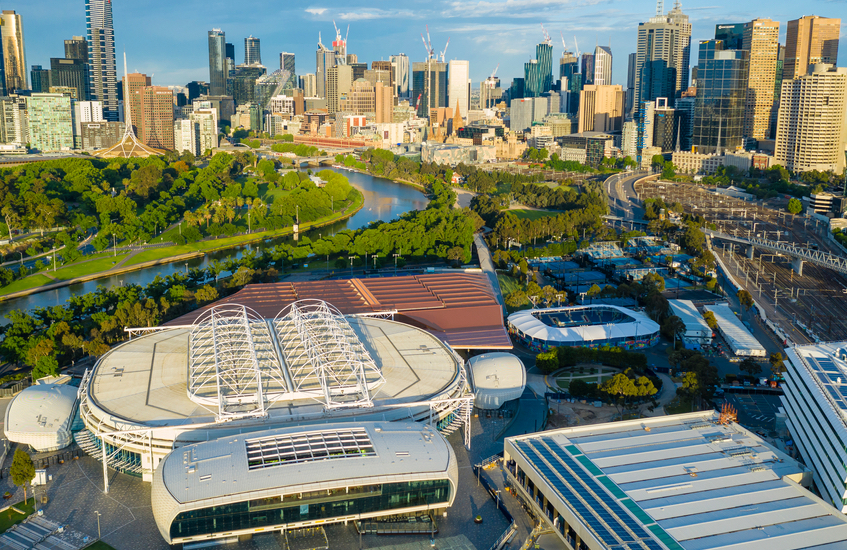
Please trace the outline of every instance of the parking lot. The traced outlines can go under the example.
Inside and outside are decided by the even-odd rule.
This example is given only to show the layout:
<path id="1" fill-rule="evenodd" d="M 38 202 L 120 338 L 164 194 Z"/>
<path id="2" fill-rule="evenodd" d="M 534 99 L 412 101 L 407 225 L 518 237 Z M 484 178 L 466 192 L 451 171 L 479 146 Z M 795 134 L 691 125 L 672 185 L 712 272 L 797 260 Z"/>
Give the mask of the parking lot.
<path id="1" fill-rule="evenodd" d="M 725 393 L 724 399 L 737 410 L 739 423 L 744 426 L 753 430 L 762 429 L 769 433 L 775 430 L 775 416 L 781 406 L 780 396 L 762 393 L 757 394 Z"/>

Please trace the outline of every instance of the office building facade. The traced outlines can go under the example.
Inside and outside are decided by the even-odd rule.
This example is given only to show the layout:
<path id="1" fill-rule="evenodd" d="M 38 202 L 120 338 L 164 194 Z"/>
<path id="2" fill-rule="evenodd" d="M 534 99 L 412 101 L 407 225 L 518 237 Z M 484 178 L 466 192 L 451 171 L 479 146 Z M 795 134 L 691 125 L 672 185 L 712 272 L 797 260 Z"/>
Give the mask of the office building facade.
<path id="1" fill-rule="evenodd" d="M 776 74 L 779 49 L 779 23 L 768 19 L 757 19 L 745 24 L 742 50 L 749 52 L 749 65 L 745 109 L 744 136 L 758 140 L 769 139 L 771 115 L 774 108 L 774 97 L 773 93 Z"/>
<path id="2" fill-rule="evenodd" d="M 71 102 L 71 98 L 61 94 L 40 93 L 32 95 L 26 98 L 26 104 L 29 142 L 32 148 L 45 152 L 70 151 L 74 146 Z"/>
<path id="3" fill-rule="evenodd" d="M 448 66 L 448 106 L 452 107 L 454 110 L 458 108 L 458 112 L 463 119 L 467 119 L 467 115 L 470 104 L 470 91 L 469 62 L 465 60 L 450 60 Z"/>
<path id="4" fill-rule="evenodd" d="M 776 163 L 795 173 L 813 170 L 841 172 L 845 164 L 845 144 L 847 136 L 847 68 L 836 68 L 831 65 L 817 64 L 810 67 L 808 74 L 793 80 L 783 81 L 774 155 Z"/>
<path id="5" fill-rule="evenodd" d="M 123 80 L 123 88 L 125 96 L 124 101 L 125 106 L 128 103 L 130 119 L 134 127 L 133 130 L 136 136 L 140 136 L 141 106 L 141 97 L 140 90 L 144 88 L 152 85 L 151 78 L 145 74 L 141 73 L 128 73 Z"/>
<path id="6" fill-rule="evenodd" d="M 280 52 L 280 69 L 289 72 L 289 79 L 283 87 L 285 89 L 292 89 L 298 87 L 298 80 L 296 72 L 295 54 L 286 52 Z"/>
<path id="7" fill-rule="evenodd" d="M 338 65 L 327 70 L 327 89 L 326 93 L 327 105 L 327 110 L 329 114 L 334 114 L 340 110 L 340 104 L 342 97 L 350 92 L 353 82 L 352 68 L 348 65 Z"/>
<path id="8" fill-rule="evenodd" d="M 582 53 L 580 60 L 580 72 L 582 75 L 582 86 L 593 84 L 594 72 L 594 55 L 590 53 Z"/>
<path id="9" fill-rule="evenodd" d="M 29 142 L 26 98 L 22 96 L 5 96 L 0 98 L 0 143 L 9 144 L 24 145 Z"/>
<path id="10" fill-rule="evenodd" d="M 329 49 L 323 45 L 319 38 L 316 54 L 316 97 L 327 98 L 327 88 L 328 70 L 336 66 L 336 55 L 334 51 Z"/>
<path id="11" fill-rule="evenodd" d="M 307 74 L 303 75 L 299 78 L 299 86 L 304 92 L 304 97 L 317 97 L 317 84 L 316 75 L 312 73 Z"/>
<path id="12" fill-rule="evenodd" d="M 713 153 L 722 150 L 734 150 L 741 147 L 744 130 L 744 114 L 747 91 L 748 51 L 725 49 L 724 42 L 717 40 L 700 41 L 698 61 L 698 78 L 693 130 L 692 144 L 698 153 Z"/>
<path id="13" fill-rule="evenodd" d="M 50 69 L 45 69 L 40 65 L 33 65 L 31 71 L 32 92 L 37 93 L 46 93 L 49 91 L 50 83 Z"/>
<path id="14" fill-rule="evenodd" d="M 394 70 L 394 80 L 396 88 L 396 96 L 399 98 L 409 99 L 411 90 L 410 73 L 410 64 L 408 55 L 401 53 L 396 55 L 391 55 L 389 59 Z"/>
<path id="15" fill-rule="evenodd" d="M 236 106 L 259 102 L 262 99 L 257 96 L 256 86 L 257 82 L 267 72 L 266 68 L 260 65 L 239 65 L 227 81 L 227 95 L 232 96 Z"/>
<path id="16" fill-rule="evenodd" d="M 115 41 L 113 25 L 111 0 L 86 0 L 86 16 L 90 82 L 89 89 L 89 99 L 102 102 L 104 111 L 104 118 L 109 121 L 118 121 L 121 117 L 118 101 L 118 91 L 115 52 Z"/>
<path id="17" fill-rule="evenodd" d="M 64 40 L 65 59 L 78 59 L 88 62 L 88 43 L 84 37 L 80 36 L 73 36 L 70 40 Z"/>
<path id="18" fill-rule="evenodd" d="M 726 49 L 737 50 L 743 49 L 744 34 L 746 23 L 734 23 L 732 24 L 722 24 L 716 25 L 715 32 L 715 39 L 723 42 Z"/>
<path id="19" fill-rule="evenodd" d="M 841 21 L 837 18 L 826 18 L 815 16 L 806 16 L 799 19 L 789 21 L 787 25 L 785 58 L 783 69 L 783 80 L 791 80 L 807 74 L 809 66 L 822 63 L 836 65 L 838 51 Z"/>
<path id="20" fill-rule="evenodd" d="M 245 56 L 244 65 L 254 65 L 256 64 L 261 65 L 261 58 L 260 39 L 252 36 L 245 38 Z"/>
<path id="21" fill-rule="evenodd" d="M 85 122 L 80 124 L 80 134 L 81 148 L 84 150 L 98 150 L 110 148 L 119 143 L 123 137 L 125 132 L 125 122 L 115 122 L 101 121 L 99 122 Z"/>
<path id="22" fill-rule="evenodd" d="M 417 102 L 420 96 L 420 105 L 417 111 L 419 117 L 429 118 L 430 110 L 440 107 L 447 107 L 448 85 L 448 65 L 432 58 L 424 62 L 413 62 L 412 67 L 413 93 L 413 104 Z M 427 84 L 427 78 L 429 78 L 429 88 Z"/>
<path id="23" fill-rule="evenodd" d="M 209 95 L 222 95 L 226 94 L 226 86 L 228 74 L 226 59 L 226 42 L 225 33 L 219 29 L 214 29 L 208 32 L 209 64 L 209 71 L 210 75 L 209 84 Z"/>
<path id="24" fill-rule="evenodd" d="M 625 93 L 620 85 L 609 85 L 605 86 L 593 85 L 588 85 L 583 87 L 580 97 L 578 132 L 619 132 L 622 128 L 624 113 Z"/>
<path id="25" fill-rule="evenodd" d="M 597 45 L 595 49 L 594 58 L 594 74 L 593 83 L 596 85 L 612 85 L 612 67 L 613 57 L 610 47 Z"/>
<path id="26" fill-rule="evenodd" d="M 1 15 L 2 21 L 0 28 L 0 36 L 2 36 L 2 50 L 7 94 L 14 93 L 18 90 L 28 90 L 23 26 L 21 16 L 13 10 L 3 10 Z"/>
<path id="27" fill-rule="evenodd" d="M 549 91 L 552 87 L 552 56 L 553 46 L 548 42 L 543 42 L 536 45 L 536 58 L 524 64 L 524 93 L 523 97 L 539 97 L 543 93 Z"/>
<path id="28" fill-rule="evenodd" d="M 157 149 L 174 150 L 174 139 L 173 92 L 168 88 L 157 86 L 147 86 L 142 88 L 137 92 L 140 100 L 140 121 L 133 120 L 139 130 L 138 137 L 144 144 Z"/>

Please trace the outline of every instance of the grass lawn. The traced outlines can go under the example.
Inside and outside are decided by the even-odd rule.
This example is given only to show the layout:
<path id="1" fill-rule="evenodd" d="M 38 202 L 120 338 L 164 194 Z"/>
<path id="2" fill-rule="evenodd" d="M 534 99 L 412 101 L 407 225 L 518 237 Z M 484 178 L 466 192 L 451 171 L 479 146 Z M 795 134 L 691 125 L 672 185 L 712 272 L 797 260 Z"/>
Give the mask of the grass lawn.
<path id="1" fill-rule="evenodd" d="M 516 279 L 504 273 L 497 272 L 498 281 L 501 288 L 502 293 L 504 296 L 516 290 L 523 289 L 521 283 Z"/>
<path id="2" fill-rule="evenodd" d="M 566 380 L 558 379 L 556 381 L 558 387 L 565 390 L 568 390 L 571 381 L 570 379 Z"/>
<path id="3" fill-rule="evenodd" d="M 0 289 L 0 296 L 34 288 L 54 282 L 51 279 L 42 274 L 36 274 L 13 282 L 9 285 Z"/>
<path id="4" fill-rule="evenodd" d="M 101 541 L 98 541 L 87 547 L 83 550 L 115 550 L 114 548 L 107 544 Z"/>
<path id="5" fill-rule="evenodd" d="M 112 269 L 115 265 L 128 256 L 128 252 L 116 256 L 110 255 L 89 261 L 68 266 L 61 268 L 54 272 L 50 271 L 50 275 L 54 277 L 58 280 L 67 280 Z"/>
<path id="6" fill-rule="evenodd" d="M 25 504 L 22 502 L 17 503 L 13 506 L 27 513 L 24 515 L 20 514 L 10 509 L 4 512 L 0 513 L 0 532 L 4 532 L 14 525 L 21 522 L 34 512 L 34 502 L 31 495 L 29 500 L 30 504 Z"/>
<path id="7" fill-rule="evenodd" d="M 524 219 L 537 220 L 542 218 L 547 217 L 555 216 L 561 213 L 557 211 L 544 211 L 521 209 L 516 209 L 507 211 L 513 214 L 520 219 Z"/>

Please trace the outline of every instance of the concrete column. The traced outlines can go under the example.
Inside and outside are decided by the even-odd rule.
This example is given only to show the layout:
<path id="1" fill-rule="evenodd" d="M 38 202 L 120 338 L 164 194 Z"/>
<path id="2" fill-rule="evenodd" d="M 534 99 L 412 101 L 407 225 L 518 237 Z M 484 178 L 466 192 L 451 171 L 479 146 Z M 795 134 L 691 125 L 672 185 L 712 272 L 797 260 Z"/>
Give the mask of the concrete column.
<path id="1" fill-rule="evenodd" d="M 755 247 L 751 245 L 751 246 L 748 247 L 747 252 L 746 254 L 747 258 L 752 260 L 754 257 Z"/>
<path id="2" fill-rule="evenodd" d="M 794 258 L 791 262 L 792 267 L 798 276 L 802 276 L 803 266 L 804 262 L 802 259 L 798 258 Z"/>

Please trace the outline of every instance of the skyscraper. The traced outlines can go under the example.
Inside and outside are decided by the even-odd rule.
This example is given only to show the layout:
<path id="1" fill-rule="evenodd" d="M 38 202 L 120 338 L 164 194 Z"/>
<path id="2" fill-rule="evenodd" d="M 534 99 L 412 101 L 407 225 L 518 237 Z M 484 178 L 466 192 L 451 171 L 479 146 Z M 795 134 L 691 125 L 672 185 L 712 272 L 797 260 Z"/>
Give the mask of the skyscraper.
<path id="1" fill-rule="evenodd" d="M 643 101 L 653 101 L 659 97 L 667 97 L 671 106 L 688 86 L 691 27 L 687 15 L 682 13 L 679 1 L 667 15 L 660 12 L 638 27 L 638 43 L 635 64 L 634 96 L 632 100 L 633 109 L 639 108 Z"/>
<path id="2" fill-rule="evenodd" d="M 749 60 L 748 81 L 745 106 L 744 136 L 758 140 L 770 138 L 770 120 L 774 102 L 773 94 L 779 48 L 779 23 L 768 19 L 757 19 L 745 24 L 743 43 L 743 49 L 749 52 Z"/>
<path id="3" fill-rule="evenodd" d="M 64 41 L 65 57 L 67 59 L 81 59 L 88 63 L 88 43 L 83 36 L 73 36 L 72 39 Z"/>
<path id="4" fill-rule="evenodd" d="M 225 76 L 228 78 L 235 69 L 236 68 L 235 53 L 235 46 L 231 43 L 225 43 Z"/>
<path id="5" fill-rule="evenodd" d="M 135 122 L 139 130 L 139 139 L 148 146 L 159 149 L 174 150 L 174 127 L 173 104 L 173 93 L 169 88 L 157 86 L 145 86 L 135 93 L 139 95 L 140 115 L 140 121 Z"/>
<path id="6" fill-rule="evenodd" d="M 306 97 L 316 97 L 317 91 L 316 79 L 316 75 L 311 73 L 304 74 L 300 78 L 300 83 L 299 87 L 303 89 L 304 95 Z"/>
<path id="7" fill-rule="evenodd" d="M 590 53 L 582 53 L 580 60 L 580 72 L 582 75 L 582 86 L 593 84 L 594 72 L 594 55 Z"/>
<path id="8" fill-rule="evenodd" d="M 394 71 L 394 80 L 396 88 L 396 94 L 398 98 L 409 98 L 410 94 L 410 70 L 409 57 L 402 53 L 396 55 L 392 55 L 388 58 L 392 64 Z"/>
<path id="9" fill-rule="evenodd" d="M 698 61 L 698 79 L 694 118 L 692 145 L 698 153 L 713 153 L 723 150 L 735 150 L 742 146 L 749 52 L 742 50 L 725 50 L 724 42 L 717 40 L 700 41 Z"/>
<path id="10" fill-rule="evenodd" d="M 743 44 L 745 23 L 736 23 L 734 24 L 722 24 L 716 25 L 715 32 L 715 39 L 723 41 L 726 49 L 735 50 L 743 49 Z"/>
<path id="11" fill-rule="evenodd" d="M 429 118 L 430 110 L 440 107 L 447 107 L 448 83 L 448 63 L 442 63 L 433 58 L 423 62 L 413 62 L 412 67 L 413 93 L 415 105 L 420 95 L 420 105 L 417 111 L 418 115 L 423 118 Z M 429 77 L 429 88 L 427 84 L 427 77 Z"/>
<path id="12" fill-rule="evenodd" d="M 524 64 L 524 77 L 525 81 L 524 90 L 524 97 L 538 97 L 543 93 L 549 91 L 552 87 L 552 54 L 553 48 L 549 40 L 536 45 L 536 58 Z"/>
<path id="13" fill-rule="evenodd" d="M 828 64 L 816 64 L 809 67 L 808 73 L 795 79 L 783 81 L 774 155 L 777 163 L 793 172 L 802 172 L 815 169 L 822 171 L 831 170 L 839 174 L 845 167 L 845 142 L 847 135 L 847 68 L 836 68 Z"/>
<path id="14" fill-rule="evenodd" d="M 63 94 L 43 94 L 34 94 L 26 98 L 26 103 L 28 119 L 28 131 L 30 143 L 33 148 L 43 152 L 53 152 L 73 149 L 73 133 L 71 99 Z"/>
<path id="15" fill-rule="evenodd" d="M 469 72 L 469 62 L 465 60 L 450 60 L 448 66 L 448 92 L 447 105 L 455 109 L 458 103 L 459 113 L 463 119 L 467 119 L 467 114 L 469 107 L 469 89 L 470 85 Z"/>
<path id="16" fill-rule="evenodd" d="M 139 73 L 130 73 L 125 76 L 122 84 L 125 96 L 124 101 L 125 105 L 128 109 L 132 123 L 134 126 L 134 131 L 137 136 L 141 136 L 140 125 L 142 119 L 141 112 L 141 95 L 139 91 L 144 88 L 152 85 L 150 77 L 145 74 Z"/>
<path id="17" fill-rule="evenodd" d="M 616 132 L 622 129 L 625 100 L 625 93 L 620 85 L 588 85 L 583 87 L 580 99 L 578 132 L 590 131 L 607 132 Z"/>
<path id="18" fill-rule="evenodd" d="M 45 93 L 49 92 L 50 84 L 50 69 L 45 69 L 40 65 L 33 65 L 31 71 L 32 92 L 37 93 Z M 2 80 L 1 76 L 0 80 Z"/>
<path id="19" fill-rule="evenodd" d="M 285 70 L 289 72 L 289 77 L 288 81 L 284 86 L 285 89 L 292 89 L 298 87 L 298 81 L 296 73 L 295 60 L 295 54 L 286 52 L 280 52 L 280 69 Z"/>
<path id="20" fill-rule="evenodd" d="M 257 98 L 256 89 L 257 80 L 266 74 L 266 68 L 260 65 L 239 65 L 231 76 L 227 82 L 227 95 L 232 96 L 235 102 L 236 106 L 249 104 L 259 102 L 261 98 Z"/>
<path id="21" fill-rule="evenodd" d="M 79 101 L 88 101 L 88 65 L 86 61 L 82 59 L 51 58 L 50 87 L 57 87 L 55 86 L 74 88 L 76 91 L 75 99 Z"/>
<path id="22" fill-rule="evenodd" d="M 626 90 L 627 93 L 626 98 L 625 113 L 628 115 L 632 115 L 634 104 L 636 76 L 637 53 L 630 53 L 628 57 L 627 85 Z"/>
<path id="23" fill-rule="evenodd" d="M 219 29 L 214 29 L 208 32 L 209 54 L 209 69 L 210 73 L 209 86 L 209 94 L 217 96 L 226 94 L 227 67 L 226 66 L 226 44 L 225 33 Z"/>
<path id="24" fill-rule="evenodd" d="M 12 93 L 18 89 L 28 89 L 27 80 L 23 30 L 21 16 L 13 10 L 3 10 L 0 25 L 0 35 L 2 35 L 2 49 L 4 60 L 5 76 L 7 93 Z"/>
<path id="25" fill-rule="evenodd" d="M 261 64 L 260 39 L 252 36 L 245 38 L 245 59 L 244 64 L 246 65 Z"/>
<path id="26" fill-rule="evenodd" d="M 316 57 L 316 89 L 317 97 L 323 98 L 327 98 L 327 79 L 328 69 L 336 66 L 336 55 L 334 51 L 327 48 L 322 42 L 319 33 L 319 38 L 317 46 Z"/>
<path id="27" fill-rule="evenodd" d="M 582 80 L 579 72 L 579 64 L 578 59 L 575 54 L 566 50 L 563 52 L 559 62 L 560 85 L 564 111 L 569 114 L 574 114 L 578 112 L 579 95 L 582 85 Z"/>
<path id="28" fill-rule="evenodd" d="M 594 60 L 594 74 L 593 83 L 596 85 L 611 85 L 612 77 L 612 53 L 609 47 L 597 45 L 595 49 Z"/>
<path id="29" fill-rule="evenodd" d="M 115 43 L 112 14 L 112 5 L 111 0 L 86 0 L 86 18 L 89 64 L 89 99 L 99 101 L 103 104 L 103 116 L 106 121 L 118 121 L 120 116 L 118 101 L 117 79 L 115 53 Z"/>
<path id="30" fill-rule="evenodd" d="M 837 19 L 814 16 L 805 16 L 797 20 L 789 21 L 787 25 L 786 48 L 783 72 L 783 80 L 790 80 L 807 74 L 808 67 L 814 64 L 823 63 L 835 65 L 837 61 L 841 20 Z"/>
<path id="31" fill-rule="evenodd" d="M 326 98 L 327 102 L 327 109 L 329 114 L 335 114 L 339 109 L 342 96 L 347 94 L 351 89 L 353 81 L 352 74 L 352 68 L 347 65 L 339 65 L 334 67 L 330 67 L 327 71 Z"/>

